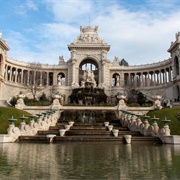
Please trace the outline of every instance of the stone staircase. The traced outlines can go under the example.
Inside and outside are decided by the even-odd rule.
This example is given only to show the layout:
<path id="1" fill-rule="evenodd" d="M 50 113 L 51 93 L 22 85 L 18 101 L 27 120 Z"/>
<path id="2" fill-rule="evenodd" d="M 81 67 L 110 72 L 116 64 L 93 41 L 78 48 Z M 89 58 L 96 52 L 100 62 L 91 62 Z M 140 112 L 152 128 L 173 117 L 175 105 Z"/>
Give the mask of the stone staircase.
<path id="1" fill-rule="evenodd" d="M 78 142 L 76 141 L 83 142 L 112 142 L 125 143 L 125 139 L 124 139 L 123 135 L 132 135 L 132 143 L 145 143 L 156 144 L 161 143 L 160 139 L 157 137 L 146 137 L 141 135 L 140 132 L 135 131 L 131 131 L 127 128 L 122 127 L 118 119 L 117 121 L 113 121 L 109 124 L 113 125 L 113 128 L 119 130 L 118 137 L 115 137 L 112 132 L 107 129 L 102 122 L 90 123 L 74 123 L 74 124 L 67 132 L 66 130 L 65 136 L 60 136 L 59 133 L 59 129 L 64 129 L 64 125 L 68 123 L 64 122 L 58 122 L 55 127 L 50 127 L 49 130 L 45 131 L 44 130 L 38 131 L 37 135 L 33 136 L 20 136 L 18 140 L 20 142 L 27 143 L 31 142 L 46 143 L 51 141 L 48 137 L 50 135 L 56 135 L 53 139 L 54 144 L 55 143 L 66 142 Z"/>

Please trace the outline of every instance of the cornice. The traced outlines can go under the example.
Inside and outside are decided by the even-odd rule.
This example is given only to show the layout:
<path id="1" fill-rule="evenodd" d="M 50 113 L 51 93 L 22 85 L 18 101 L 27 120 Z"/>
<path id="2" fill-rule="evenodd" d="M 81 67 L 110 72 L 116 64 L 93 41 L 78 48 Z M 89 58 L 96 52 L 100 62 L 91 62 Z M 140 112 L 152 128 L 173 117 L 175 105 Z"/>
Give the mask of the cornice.
<path id="1" fill-rule="evenodd" d="M 68 49 L 70 50 L 75 49 L 91 49 L 89 48 L 94 49 L 100 49 L 104 50 L 104 49 L 108 51 L 109 51 L 111 46 L 109 45 L 99 45 L 89 44 L 85 44 L 81 45 L 83 44 L 77 44 L 79 45 L 75 44 L 77 45 L 70 44 L 72 45 L 68 45 Z"/>
<path id="2" fill-rule="evenodd" d="M 7 45 L 5 41 L 1 38 L 0 39 L 0 44 L 6 51 L 10 50 L 9 46 Z"/>

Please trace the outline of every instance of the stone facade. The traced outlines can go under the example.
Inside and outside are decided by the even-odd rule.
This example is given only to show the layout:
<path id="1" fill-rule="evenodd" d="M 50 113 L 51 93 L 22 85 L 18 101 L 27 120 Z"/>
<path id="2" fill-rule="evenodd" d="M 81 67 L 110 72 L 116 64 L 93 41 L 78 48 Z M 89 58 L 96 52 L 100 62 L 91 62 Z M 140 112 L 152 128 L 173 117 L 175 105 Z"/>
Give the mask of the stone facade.
<path id="1" fill-rule="evenodd" d="M 10 100 L 11 97 L 17 95 L 21 90 L 27 97 L 33 97 L 29 87 L 31 84 L 38 89 L 36 97 L 40 96 L 44 92 L 49 97 L 58 92 L 66 96 L 65 101 L 68 102 L 68 97 L 71 93 L 73 88 L 79 87 L 83 87 L 85 71 L 89 71 L 93 79 L 94 87 L 104 88 L 105 92 L 107 96 L 114 96 L 119 92 L 124 93 L 128 87 L 139 89 L 150 98 L 155 94 L 159 94 L 164 98 L 174 101 L 180 100 L 180 35 L 179 31 L 176 35 L 176 40 L 172 42 L 168 51 L 171 55 L 169 59 L 156 63 L 140 65 L 134 65 L 124 66 L 119 64 L 118 56 L 111 60 L 108 59 L 108 51 L 110 50 L 110 46 L 98 35 L 98 25 L 94 28 L 89 26 L 85 28 L 80 27 L 80 34 L 71 44 L 67 45 L 70 52 L 70 59 L 66 61 L 62 56 L 59 57 L 59 61 L 57 65 L 36 64 L 17 61 L 12 59 L 7 56 L 7 52 L 9 48 L 5 41 L 0 36 L 0 100 Z"/>

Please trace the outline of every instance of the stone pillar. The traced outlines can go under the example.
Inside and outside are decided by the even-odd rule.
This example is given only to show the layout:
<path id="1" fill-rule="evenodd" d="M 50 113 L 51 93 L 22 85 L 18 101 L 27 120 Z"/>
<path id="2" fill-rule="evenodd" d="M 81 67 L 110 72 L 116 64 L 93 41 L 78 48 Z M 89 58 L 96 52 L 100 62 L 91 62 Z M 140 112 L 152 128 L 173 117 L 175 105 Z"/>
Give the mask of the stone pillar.
<path id="1" fill-rule="evenodd" d="M 29 85 L 29 81 L 30 71 L 27 71 L 27 85 Z"/>
<path id="2" fill-rule="evenodd" d="M 171 69 L 169 67 L 169 75 L 168 73 L 169 77 L 169 82 L 171 82 Z"/>
<path id="3" fill-rule="evenodd" d="M 8 66 L 6 64 L 4 76 L 5 80 L 7 80 L 7 70 Z"/>
<path id="4" fill-rule="evenodd" d="M 149 72 L 147 72 L 147 86 L 151 85 L 149 83 L 150 79 Z"/>
<path id="5" fill-rule="evenodd" d="M 49 72 L 46 72 L 46 86 L 49 86 Z"/>
<path id="6" fill-rule="evenodd" d="M 157 72 L 157 85 L 161 84 L 159 82 L 159 72 Z"/>
<path id="7" fill-rule="evenodd" d="M 75 69 L 75 66 L 76 60 L 73 59 L 72 62 L 72 86 L 75 82 L 76 83 Z"/>
<path id="8" fill-rule="evenodd" d="M 24 71 L 25 70 L 21 69 L 21 79 L 20 83 L 23 84 L 24 75 Z"/>
<path id="9" fill-rule="evenodd" d="M 9 72 L 9 81 L 12 81 L 12 69 L 10 65 Z"/>
<path id="10" fill-rule="evenodd" d="M 135 72 L 134 79 L 134 84 L 136 88 L 138 84 L 137 81 L 137 74 Z"/>
<path id="11" fill-rule="evenodd" d="M 153 72 L 154 78 L 154 87 L 156 84 L 156 74 L 157 73 Z"/>
<path id="12" fill-rule="evenodd" d="M 125 86 L 124 77 L 124 73 L 121 73 L 120 76 L 120 86 L 123 87 Z"/>
<path id="13" fill-rule="evenodd" d="M 42 70 L 40 73 L 40 86 L 42 86 Z"/>
<path id="14" fill-rule="evenodd" d="M 162 72 L 160 70 L 160 84 L 162 84 Z"/>
<path id="15" fill-rule="evenodd" d="M 165 74 L 163 70 L 163 83 L 165 83 Z"/>
<path id="16" fill-rule="evenodd" d="M 127 80 L 127 84 L 129 87 L 130 83 L 130 73 L 128 73 Z"/>
<path id="17" fill-rule="evenodd" d="M 105 61 L 102 61 L 102 73 L 100 74 L 102 74 L 101 78 L 101 82 L 102 86 L 103 86 L 105 79 L 104 80 L 105 72 Z"/>
<path id="18" fill-rule="evenodd" d="M 167 83 L 167 73 L 165 68 L 165 83 Z"/>
<path id="19" fill-rule="evenodd" d="M 144 85 L 144 77 L 142 72 L 141 74 L 141 87 L 145 86 Z"/>
<path id="20" fill-rule="evenodd" d="M 15 72 L 15 81 L 13 82 L 17 83 L 18 70 L 16 67 Z"/>
<path id="21" fill-rule="evenodd" d="M 3 55 L 0 56 L 1 58 L 0 64 L 1 62 L 0 68 L 1 66 L 0 72 L 1 70 L 0 74 L 3 78 L 4 74 L 5 64 L 3 59 Z"/>

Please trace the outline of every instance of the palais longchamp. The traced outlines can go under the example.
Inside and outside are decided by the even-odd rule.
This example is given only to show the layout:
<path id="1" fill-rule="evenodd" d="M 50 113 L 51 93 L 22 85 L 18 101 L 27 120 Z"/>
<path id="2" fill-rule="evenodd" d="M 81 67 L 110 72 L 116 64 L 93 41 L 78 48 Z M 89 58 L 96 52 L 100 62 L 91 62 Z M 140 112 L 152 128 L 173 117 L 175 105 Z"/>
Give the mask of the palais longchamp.
<path id="1" fill-rule="evenodd" d="M 13 96 L 17 95 L 22 91 L 26 96 L 31 98 L 32 94 L 29 87 L 30 85 L 37 90 L 37 97 L 44 93 L 45 93 L 48 98 L 57 93 L 64 95 L 65 99 L 65 103 L 69 103 L 69 98 L 74 88 L 84 88 L 88 82 L 93 88 L 103 88 L 107 97 L 116 96 L 118 92 L 125 93 L 127 88 L 133 88 L 138 90 L 148 97 L 159 94 L 163 99 L 167 99 L 171 102 L 175 102 L 180 100 L 180 62 L 179 64 L 180 56 L 180 31 L 176 34 L 174 43 L 173 41 L 167 51 L 170 53 L 170 58 L 159 62 L 141 65 L 129 65 L 124 59 L 120 61 L 116 56 L 111 60 L 108 59 L 108 54 L 111 46 L 104 41 L 98 34 L 98 25 L 93 28 L 89 26 L 85 28 L 81 26 L 79 35 L 73 42 L 68 45 L 68 49 L 70 52 L 70 58 L 66 61 L 63 56 L 59 56 L 59 62 L 55 65 L 35 63 L 29 63 L 15 60 L 7 56 L 7 53 L 10 49 L 6 41 L 2 39 L 2 32 L 0 36 L 0 99 L 1 103 L 9 101 Z"/>

